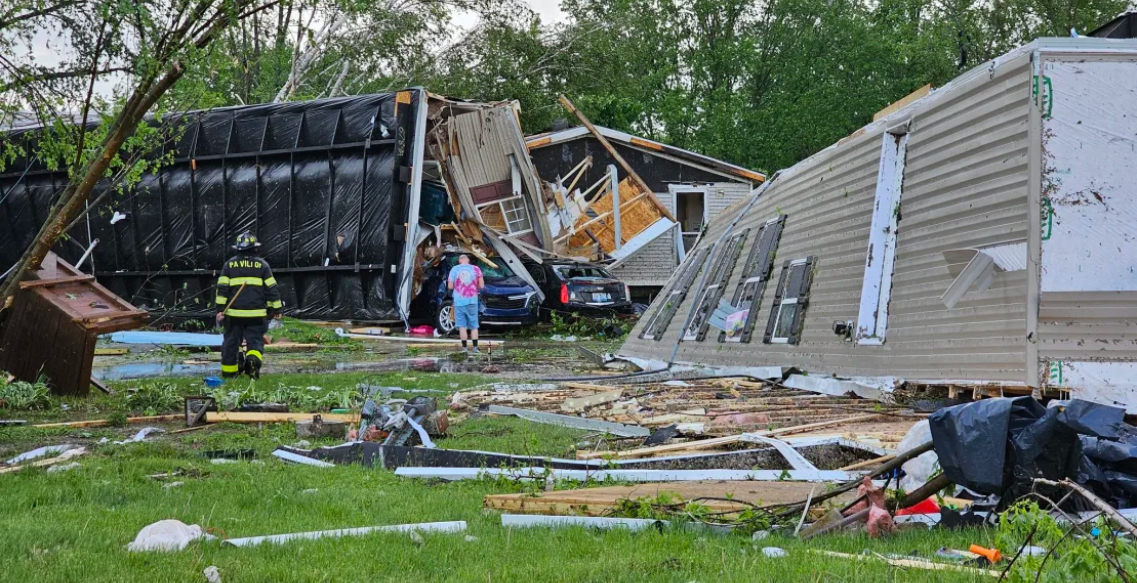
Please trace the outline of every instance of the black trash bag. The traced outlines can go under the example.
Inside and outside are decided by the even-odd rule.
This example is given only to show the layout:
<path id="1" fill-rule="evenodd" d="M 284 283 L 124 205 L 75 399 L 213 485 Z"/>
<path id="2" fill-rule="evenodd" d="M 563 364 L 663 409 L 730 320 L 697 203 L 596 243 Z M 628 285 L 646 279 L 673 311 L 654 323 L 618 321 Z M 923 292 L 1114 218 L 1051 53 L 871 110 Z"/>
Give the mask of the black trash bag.
<path id="1" fill-rule="evenodd" d="M 1124 410 L 1081 400 L 1072 400 L 1059 407 L 1045 408 L 1030 396 L 984 400 L 939 410 L 928 418 L 935 448 L 943 472 L 952 482 L 977 492 L 1002 496 L 1006 504 L 1031 491 L 1035 477 L 1056 481 L 1068 478 L 1089 488 L 1102 498 L 1121 508 L 1137 504 L 1137 429 L 1124 423 Z"/>
<path id="2" fill-rule="evenodd" d="M 1010 482 L 1011 465 L 1006 462 L 1012 451 L 1008 439 L 1013 427 L 1016 433 L 1040 417 L 1045 410 L 1038 402 L 1028 396 L 1014 399 L 988 399 L 939 410 L 928 417 L 936 453 L 945 475 L 954 483 L 983 494 L 1002 494 Z"/>

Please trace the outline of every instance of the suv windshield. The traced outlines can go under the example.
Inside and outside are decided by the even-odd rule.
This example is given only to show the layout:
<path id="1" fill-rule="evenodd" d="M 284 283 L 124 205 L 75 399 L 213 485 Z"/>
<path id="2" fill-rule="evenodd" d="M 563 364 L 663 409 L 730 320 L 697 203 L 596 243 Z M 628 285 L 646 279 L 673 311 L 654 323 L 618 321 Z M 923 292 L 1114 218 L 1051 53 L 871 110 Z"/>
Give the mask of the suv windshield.
<path id="1" fill-rule="evenodd" d="M 514 276 L 512 270 L 502 261 L 495 261 L 498 267 L 494 268 L 489 266 L 477 258 L 470 256 L 471 264 L 477 266 L 481 269 L 484 279 L 488 281 L 493 281 L 505 279 Z M 459 255 L 452 255 L 447 257 L 447 265 L 452 268 L 458 264 Z"/>
<path id="2" fill-rule="evenodd" d="M 563 266 L 554 266 L 554 270 L 563 278 L 567 279 L 578 278 L 585 278 L 608 279 L 613 277 L 601 269 L 593 267 L 579 266 L 571 266 L 565 265 Z"/>

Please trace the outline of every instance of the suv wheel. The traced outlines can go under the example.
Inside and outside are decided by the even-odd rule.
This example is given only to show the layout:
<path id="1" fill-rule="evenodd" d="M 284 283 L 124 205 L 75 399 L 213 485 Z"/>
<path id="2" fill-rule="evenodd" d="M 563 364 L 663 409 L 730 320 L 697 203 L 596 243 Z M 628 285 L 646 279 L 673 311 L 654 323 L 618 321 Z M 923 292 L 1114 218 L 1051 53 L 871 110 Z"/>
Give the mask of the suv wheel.
<path id="1" fill-rule="evenodd" d="M 440 306 L 436 313 L 435 326 L 439 334 L 445 336 L 453 333 L 456 328 L 454 308 L 452 301 L 447 301 Z"/>

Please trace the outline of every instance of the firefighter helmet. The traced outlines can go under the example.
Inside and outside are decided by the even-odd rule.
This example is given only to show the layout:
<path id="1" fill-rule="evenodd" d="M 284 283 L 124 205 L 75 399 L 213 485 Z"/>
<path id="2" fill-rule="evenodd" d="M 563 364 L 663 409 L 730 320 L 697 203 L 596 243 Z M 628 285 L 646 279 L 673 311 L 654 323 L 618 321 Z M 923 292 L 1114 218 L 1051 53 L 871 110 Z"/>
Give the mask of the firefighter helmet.
<path id="1" fill-rule="evenodd" d="M 260 244 L 252 233 L 246 232 L 238 236 L 235 244 L 233 248 L 238 251 L 244 251 L 254 249 L 260 247 Z"/>

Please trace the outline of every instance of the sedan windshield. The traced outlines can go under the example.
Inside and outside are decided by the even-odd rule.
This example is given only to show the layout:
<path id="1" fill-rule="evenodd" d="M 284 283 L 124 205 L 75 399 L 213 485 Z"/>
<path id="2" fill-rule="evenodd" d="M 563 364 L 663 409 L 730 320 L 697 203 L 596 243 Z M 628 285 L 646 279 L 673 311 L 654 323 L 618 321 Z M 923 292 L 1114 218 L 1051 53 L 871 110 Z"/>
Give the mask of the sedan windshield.
<path id="1" fill-rule="evenodd" d="M 481 270 L 485 280 L 490 281 L 502 280 L 514 276 L 514 272 L 501 260 L 495 261 L 497 268 L 491 267 L 482 261 L 476 258 L 471 256 L 471 264 L 478 266 Z M 447 263 L 451 268 L 458 265 L 458 255 L 454 255 L 447 258 Z"/>
<path id="2" fill-rule="evenodd" d="M 582 278 L 599 279 L 610 279 L 613 277 L 605 271 L 599 268 L 584 266 L 553 266 L 557 273 L 564 279 Z"/>

